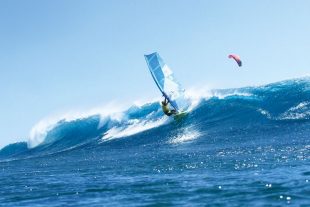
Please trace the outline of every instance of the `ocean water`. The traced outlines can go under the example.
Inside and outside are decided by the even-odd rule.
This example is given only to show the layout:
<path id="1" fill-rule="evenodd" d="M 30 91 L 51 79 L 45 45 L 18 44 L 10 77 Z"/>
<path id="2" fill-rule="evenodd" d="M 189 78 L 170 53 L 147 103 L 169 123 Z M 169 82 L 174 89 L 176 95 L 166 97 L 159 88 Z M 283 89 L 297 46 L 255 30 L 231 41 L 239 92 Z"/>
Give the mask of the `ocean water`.
<path id="1" fill-rule="evenodd" d="M 208 95 L 201 95 L 192 100 L 191 110 L 185 117 L 176 120 L 164 116 L 158 101 L 138 106 L 134 105 L 123 111 L 104 114 L 93 114 L 69 119 L 65 117 L 52 122 L 45 121 L 39 123 L 32 130 L 28 141 L 9 145 L 0 150 L 0 206 L 182 206 L 310 206 L 310 78 L 303 78 L 274 83 L 262 86 L 233 89 L 211 90 Z"/>

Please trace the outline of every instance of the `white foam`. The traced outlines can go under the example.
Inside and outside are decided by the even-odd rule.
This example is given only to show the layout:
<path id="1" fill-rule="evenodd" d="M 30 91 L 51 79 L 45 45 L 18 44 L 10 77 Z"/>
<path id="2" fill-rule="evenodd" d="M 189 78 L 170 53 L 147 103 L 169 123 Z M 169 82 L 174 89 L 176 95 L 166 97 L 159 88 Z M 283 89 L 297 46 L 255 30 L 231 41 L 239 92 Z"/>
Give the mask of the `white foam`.
<path id="1" fill-rule="evenodd" d="M 227 97 L 234 96 L 238 96 L 249 97 L 254 95 L 250 93 L 242 92 L 238 91 L 237 89 L 232 91 L 227 92 L 215 90 L 213 90 L 208 87 L 204 86 L 199 86 L 201 87 L 192 87 L 185 91 L 185 98 L 189 99 L 191 103 L 187 111 L 191 111 L 197 107 L 202 100 L 207 100 L 213 97 L 217 97 L 219 99 L 224 99 Z"/>
<path id="2" fill-rule="evenodd" d="M 200 136 L 200 133 L 196 130 L 194 130 L 189 128 L 185 128 L 185 129 L 178 133 L 178 134 L 168 141 L 169 144 L 180 144 L 186 142 L 192 141 L 196 139 Z"/>
<path id="3" fill-rule="evenodd" d="M 107 131 L 107 132 L 102 138 L 103 141 L 111 140 L 111 139 L 123 137 L 127 137 L 153 128 L 157 127 L 166 123 L 167 123 L 168 119 L 167 117 L 163 117 L 161 118 L 153 121 L 149 120 L 137 120 L 139 119 L 130 120 L 127 126 L 114 127 Z"/>
<path id="4" fill-rule="evenodd" d="M 235 96 L 239 96 L 248 97 L 253 95 L 250 93 L 241 92 L 235 91 L 230 93 L 226 93 L 216 92 L 216 90 L 213 94 L 214 97 L 218 97 L 220 99 L 225 99 L 226 97 Z"/>
<path id="5" fill-rule="evenodd" d="M 296 106 L 289 109 L 289 111 L 293 111 L 301 109 L 303 109 L 307 106 L 310 105 L 310 102 L 302 102 Z"/>
<path id="6" fill-rule="evenodd" d="M 289 109 L 278 116 L 277 117 L 273 117 L 268 111 L 262 109 L 258 109 L 259 112 L 264 115 L 269 119 L 276 120 L 295 120 L 304 119 L 310 116 L 309 105 L 310 107 L 310 102 L 302 102 L 297 105 L 290 108 Z"/>
<path id="7" fill-rule="evenodd" d="M 212 97 L 212 93 L 208 87 L 192 87 L 185 91 L 185 98 L 189 99 L 191 103 L 187 111 L 191 111 L 198 106 L 202 99 L 208 99 Z"/>
<path id="8" fill-rule="evenodd" d="M 42 120 L 37 123 L 31 130 L 30 132 L 30 136 L 27 142 L 27 147 L 29 148 L 33 148 L 37 146 L 43 142 L 46 136 L 48 131 L 54 128 L 57 122 L 47 119 L 46 120 Z"/>
<path id="9" fill-rule="evenodd" d="M 265 116 L 269 119 L 272 119 L 272 117 L 270 113 L 266 110 L 260 108 L 256 110 L 261 113 L 261 114 Z"/>
<path id="10" fill-rule="evenodd" d="M 185 93 L 185 97 L 190 98 L 192 100 L 200 100 L 202 98 L 209 98 L 213 96 L 212 92 L 211 92 L 210 88 L 203 86 L 201 87 L 192 87 L 186 90 Z"/>
<path id="11" fill-rule="evenodd" d="M 309 106 L 310 108 L 310 102 L 302 102 L 297 105 L 293 107 L 292 107 L 282 114 L 279 117 L 280 120 L 294 120 L 303 119 L 309 117 L 310 115 Z"/>

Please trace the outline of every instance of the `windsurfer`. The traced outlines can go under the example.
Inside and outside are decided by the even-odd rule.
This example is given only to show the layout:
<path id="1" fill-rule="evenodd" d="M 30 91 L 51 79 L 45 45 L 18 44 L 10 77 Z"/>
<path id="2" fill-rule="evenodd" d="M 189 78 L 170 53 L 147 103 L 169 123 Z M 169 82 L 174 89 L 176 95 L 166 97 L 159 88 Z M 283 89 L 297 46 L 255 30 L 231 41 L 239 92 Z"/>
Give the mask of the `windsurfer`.
<path id="1" fill-rule="evenodd" d="M 166 97 L 165 97 L 164 101 L 161 102 L 161 106 L 164 113 L 168 116 L 170 116 L 174 114 L 177 114 L 177 111 L 175 109 L 171 109 L 168 107 L 168 103 L 169 103 Z"/>

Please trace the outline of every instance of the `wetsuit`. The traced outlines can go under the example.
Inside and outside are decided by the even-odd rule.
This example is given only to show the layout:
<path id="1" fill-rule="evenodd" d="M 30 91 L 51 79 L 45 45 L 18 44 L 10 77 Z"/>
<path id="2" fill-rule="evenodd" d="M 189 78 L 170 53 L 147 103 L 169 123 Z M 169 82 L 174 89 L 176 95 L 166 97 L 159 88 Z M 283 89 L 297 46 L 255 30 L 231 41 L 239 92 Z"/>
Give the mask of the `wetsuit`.
<path id="1" fill-rule="evenodd" d="M 167 100 L 165 99 L 164 103 L 163 101 L 161 105 L 163 111 L 167 116 L 171 116 L 172 114 L 176 114 L 176 110 L 172 109 L 174 110 L 171 110 L 169 109 Z"/>

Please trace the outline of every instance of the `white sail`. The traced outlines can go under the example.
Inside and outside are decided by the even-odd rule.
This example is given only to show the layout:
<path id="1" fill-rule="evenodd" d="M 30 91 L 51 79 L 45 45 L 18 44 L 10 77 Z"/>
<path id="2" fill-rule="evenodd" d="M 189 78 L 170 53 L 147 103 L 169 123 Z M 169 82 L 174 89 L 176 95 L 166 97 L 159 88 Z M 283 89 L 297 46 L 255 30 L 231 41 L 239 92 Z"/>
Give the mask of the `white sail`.
<path id="1" fill-rule="evenodd" d="M 178 112 L 185 111 L 189 104 L 188 103 L 184 96 L 184 90 L 181 86 L 176 80 L 171 69 L 165 64 L 157 52 L 153 53 L 145 56 L 146 61 L 153 78 L 159 89 L 162 93 L 168 100 L 169 102 Z"/>

